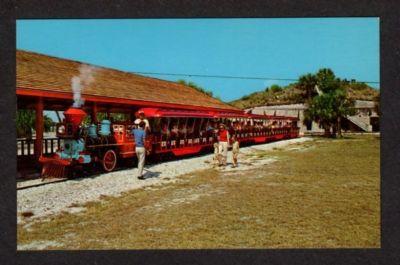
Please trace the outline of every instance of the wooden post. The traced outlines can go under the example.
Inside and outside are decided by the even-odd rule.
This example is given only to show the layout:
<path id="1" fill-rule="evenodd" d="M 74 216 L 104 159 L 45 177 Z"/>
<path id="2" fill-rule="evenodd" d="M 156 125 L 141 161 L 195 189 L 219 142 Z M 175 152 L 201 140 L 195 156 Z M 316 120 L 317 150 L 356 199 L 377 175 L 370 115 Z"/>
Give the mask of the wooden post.
<path id="1" fill-rule="evenodd" d="M 60 117 L 59 112 L 56 110 L 55 112 L 58 119 L 58 122 L 61 123 L 62 121 Z"/>
<path id="2" fill-rule="evenodd" d="M 92 110 L 91 115 L 91 121 L 93 124 L 97 124 L 98 123 L 97 118 L 97 103 L 95 102 L 93 102 Z"/>
<path id="3" fill-rule="evenodd" d="M 136 120 L 135 111 L 131 111 L 129 114 L 130 116 L 130 122 L 132 122 L 132 123 Z"/>
<path id="4" fill-rule="evenodd" d="M 43 132 L 44 128 L 43 109 L 43 100 L 40 96 L 37 101 L 35 107 L 35 112 L 36 118 L 35 125 L 36 137 L 34 146 L 34 150 L 36 161 L 37 161 L 42 154 L 43 152 Z"/>

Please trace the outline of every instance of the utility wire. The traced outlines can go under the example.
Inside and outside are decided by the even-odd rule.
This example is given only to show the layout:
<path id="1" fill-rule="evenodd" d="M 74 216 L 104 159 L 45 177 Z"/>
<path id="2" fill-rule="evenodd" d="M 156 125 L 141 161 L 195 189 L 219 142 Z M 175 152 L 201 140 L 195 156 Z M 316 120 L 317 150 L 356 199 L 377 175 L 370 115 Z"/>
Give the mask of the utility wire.
<path id="1" fill-rule="evenodd" d="M 267 80 L 288 81 L 297 81 L 300 79 L 288 78 L 281 78 L 261 77 L 256 77 L 236 76 L 216 75 L 209 75 L 191 74 L 171 73 L 150 72 L 131 72 L 137 74 L 155 75 L 176 76 L 200 77 L 203 78 L 213 78 L 232 79 L 253 80 Z M 371 84 L 380 84 L 380 82 L 374 81 L 357 81 L 359 82 Z"/>

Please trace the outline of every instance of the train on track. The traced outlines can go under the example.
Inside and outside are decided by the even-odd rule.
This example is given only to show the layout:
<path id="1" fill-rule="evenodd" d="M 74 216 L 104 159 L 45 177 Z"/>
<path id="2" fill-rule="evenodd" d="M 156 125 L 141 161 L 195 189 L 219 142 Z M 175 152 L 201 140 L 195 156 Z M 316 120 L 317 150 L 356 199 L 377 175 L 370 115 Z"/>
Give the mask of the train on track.
<path id="1" fill-rule="evenodd" d="M 136 114 L 141 113 L 148 121 L 147 135 L 145 144 L 148 155 L 159 157 L 171 156 L 178 157 L 204 152 L 212 150 L 213 143 L 217 140 L 216 127 L 221 123 L 225 124 L 231 135 L 235 134 L 241 144 L 251 144 L 264 143 L 277 140 L 294 138 L 299 137 L 298 118 L 272 115 L 260 115 L 245 113 L 215 111 L 153 108 L 142 108 Z M 133 121 L 115 122 L 109 119 L 105 119 L 96 124 L 83 125 L 83 121 L 87 114 L 80 108 L 71 107 L 64 112 L 65 119 L 57 125 L 56 134 L 61 140 L 61 148 L 51 156 L 40 156 L 39 161 L 42 165 L 42 177 L 69 177 L 75 168 L 93 165 L 100 165 L 103 171 L 110 172 L 117 168 L 119 161 L 135 157 L 135 144 L 132 130 L 135 125 Z"/>

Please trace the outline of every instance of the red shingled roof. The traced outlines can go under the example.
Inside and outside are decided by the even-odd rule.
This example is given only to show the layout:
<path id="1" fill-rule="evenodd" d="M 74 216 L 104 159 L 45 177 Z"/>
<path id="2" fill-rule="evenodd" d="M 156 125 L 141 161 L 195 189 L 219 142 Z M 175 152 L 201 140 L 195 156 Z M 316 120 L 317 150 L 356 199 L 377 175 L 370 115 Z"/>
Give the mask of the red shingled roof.
<path id="1" fill-rule="evenodd" d="M 83 97 L 88 96 L 97 96 L 130 100 L 146 101 L 162 103 L 207 107 L 235 111 L 240 111 L 238 109 L 206 95 L 188 86 L 169 81 L 162 80 L 102 67 L 97 67 L 95 74 L 95 81 L 88 85 L 83 92 Z M 72 94 L 71 85 L 71 78 L 76 75 L 79 75 L 79 66 L 84 63 L 75 61 L 53 57 L 27 51 L 17 50 L 16 56 L 17 64 L 17 89 L 26 89 L 34 91 L 43 91 L 67 93 Z"/>

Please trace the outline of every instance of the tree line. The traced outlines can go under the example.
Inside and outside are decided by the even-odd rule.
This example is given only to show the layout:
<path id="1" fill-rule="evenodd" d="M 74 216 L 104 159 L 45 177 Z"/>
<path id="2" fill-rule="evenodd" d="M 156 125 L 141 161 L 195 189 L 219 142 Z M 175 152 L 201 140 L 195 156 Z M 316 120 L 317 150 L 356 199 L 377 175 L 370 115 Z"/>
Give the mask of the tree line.
<path id="1" fill-rule="evenodd" d="M 372 100 L 375 102 L 375 111 L 380 114 L 380 107 L 379 103 L 380 95 L 365 83 L 356 81 L 355 79 L 350 80 L 338 78 L 330 68 L 323 68 L 314 73 L 308 73 L 300 76 L 297 82 L 292 83 L 284 87 L 274 84 L 261 91 L 246 95 L 240 99 L 230 102 L 234 106 L 245 109 L 257 106 L 302 103 L 306 105 L 304 124 L 308 124 L 313 121 L 319 124 L 324 130 L 326 136 L 338 137 L 342 137 L 342 130 L 341 126 L 342 122 L 347 116 L 355 114 L 355 99 Z"/>
<path id="2" fill-rule="evenodd" d="M 183 79 L 179 79 L 178 81 L 177 79 L 177 83 L 193 88 L 198 91 L 208 96 L 215 98 L 219 100 L 221 100 L 219 96 L 215 96 L 212 91 L 211 91 L 200 86 L 191 81 L 187 81 Z"/>

